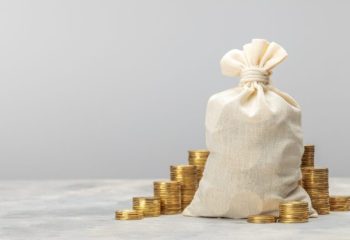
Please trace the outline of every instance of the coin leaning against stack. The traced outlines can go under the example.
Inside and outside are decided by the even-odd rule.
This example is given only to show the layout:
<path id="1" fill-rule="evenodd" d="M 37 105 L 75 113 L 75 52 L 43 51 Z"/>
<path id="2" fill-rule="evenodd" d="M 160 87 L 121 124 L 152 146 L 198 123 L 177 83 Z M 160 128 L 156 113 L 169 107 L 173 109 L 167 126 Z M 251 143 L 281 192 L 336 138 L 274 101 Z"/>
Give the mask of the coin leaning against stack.
<path id="1" fill-rule="evenodd" d="M 154 195 L 155 197 L 160 199 L 161 210 L 161 214 L 176 214 L 181 212 L 181 186 L 179 182 L 175 181 L 155 181 L 154 184 Z"/>
<path id="2" fill-rule="evenodd" d="M 308 222 L 309 211 L 308 210 L 308 204 L 307 202 L 299 201 L 292 201 L 288 202 L 284 202 L 279 204 L 279 222 L 282 223 L 303 223 Z"/>
<path id="3" fill-rule="evenodd" d="M 329 214 L 330 210 L 329 197 L 329 193 L 328 172 L 328 168 L 320 168 L 304 167 L 302 168 L 303 182 L 303 187 L 307 192 L 310 196 L 313 208 L 317 211 L 319 215 Z"/>
<path id="4" fill-rule="evenodd" d="M 142 213 L 144 217 L 153 217 L 160 216 L 160 199 L 152 197 L 133 197 L 133 209 Z"/>
<path id="5" fill-rule="evenodd" d="M 189 150 L 188 153 L 188 161 L 190 165 L 192 165 L 196 166 L 197 170 L 197 181 L 198 183 L 201 179 L 202 178 L 205 167 L 206 162 L 209 155 L 209 151 L 205 149 L 198 149 L 196 150 Z"/>
<path id="6" fill-rule="evenodd" d="M 253 215 L 248 217 L 247 222 L 252 223 L 275 223 L 276 221 L 276 217 L 272 215 Z"/>
<path id="7" fill-rule="evenodd" d="M 314 167 L 314 162 L 315 146 L 313 145 L 305 145 L 304 147 L 304 151 L 301 162 L 301 167 Z"/>
<path id="8" fill-rule="evenodd" d="M 170 166 L 170 176 L 172 181 L 176 181 L 180 183 L 181 185 L 181 202 L 182 210 L 184 210 L 191 202 L 193 198 L 196 191 L 197 187 L 196 167 L 193 165 L 181 165 L 173 166 L 174 165 Z"/>
<path id="9" fill-rule="evenodd" d="M 143 219 L 143 214 L 140 212 L 136 210 L 123 210 L 119 211 L 116 211 L 115 214 L 115 219 L 118 220 L 139 220 Z"/>
<path id="10" fill-rule="evenodd" d="M 330 210 L 333 211 L 350 211 L 350 196 L 330 196 L 329 201 L 330 199 Z"/>

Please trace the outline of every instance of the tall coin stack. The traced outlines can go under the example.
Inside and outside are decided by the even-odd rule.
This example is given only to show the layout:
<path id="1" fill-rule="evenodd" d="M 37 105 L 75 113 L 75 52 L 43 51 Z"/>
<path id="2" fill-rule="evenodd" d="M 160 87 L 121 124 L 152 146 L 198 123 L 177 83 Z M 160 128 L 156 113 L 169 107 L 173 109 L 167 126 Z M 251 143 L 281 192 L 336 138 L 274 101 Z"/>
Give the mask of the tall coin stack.
<path id="1" fill-rule="evenodd" d="M 152 197 L 134 197 L 133 200 L 133 209 L 142 213 L 144 217 L 153 217 L 160 216 L 160 199 Z"/>
<path id="2" fill-rule="evenodd" d="M 350 211 L 350 196 L 330 196 L 330 210 L 333 211 Z"/>
<path id="3" fill-rule="evenodd" d="M 315 147 L 314 145 L 305 145 L 304 148 L 304 153 L 302 157 L 301 163 L 301 167 L 314 167 L 314 163 Z"/>
<path id="4" fill-rule="evenodd" d="M 179 182 L 175 181 L 158 181 L 154 182 L 154 195 L 155 197 L 160 199 L 161 210 L 161 214 L 176 214 L 181 213 L 181 186 Z"/>
<path id="5" fill-rule="evenodd" d="M 179 165 L 175 166 L 170 166 L 170 174 L 171 180 L 179 182 L 181 185 L 181 202 L 182 210 L 184 210 L 191 202 L 193 198 L 197 188 L 196 166 L 192 165 Z"/>
<path id="6" fill-rule="evenodd" d="M 328 172 L 328 168 L 320 168 L 304 167 L 302 168 L 303 182 L 303 186 L 309 195 L 311 199 L 313 208 L 317 211 L 319 215 L 329 214 L 330 210 L 329 197 L 329 193 Z"/>
<path id="7" fill-rule="evenodd" d="M 198 181 L 198 184 L 201 179 L 202 178 L 205 167 L 206 162 L 209 155 L 209 151 L 205 149 L 198 149 L 196 150 L 189 150 L 188 152 L 189 156 L 188 157 L 189 164 L 192 165 L 196 166 L 197 176 L 197 183 Z"/>
<path id="8" fill-rule="evenodd" d="M 308 222 L 308 217 L 309 213 L 308 208 L 308 204 L 307 202 L 299 201 L 290 201 L 292 202 L 288 202 L 280 203 L 279 208 L 279 222 L 282 223 L 303 223 Z"/>

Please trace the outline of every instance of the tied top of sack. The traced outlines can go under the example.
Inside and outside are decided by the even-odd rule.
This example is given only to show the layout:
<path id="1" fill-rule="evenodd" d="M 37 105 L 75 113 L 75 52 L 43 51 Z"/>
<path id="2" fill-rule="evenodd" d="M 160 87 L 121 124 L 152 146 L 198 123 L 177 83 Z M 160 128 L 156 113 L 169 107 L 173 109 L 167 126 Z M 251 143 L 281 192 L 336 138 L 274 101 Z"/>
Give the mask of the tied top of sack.
<path id="1" fill-rule="evenodd" d="M 236 76 L 240 76 L 241 80 L 241 83 L 256 82 L 260 82 L 264 84 L 269 84 L 269 79 L 273 68 L 285 59 L 288 55 L 287 53 L 281 46 L 274 42 L 269 43 L 266 39 L 254 39 L 249 43 L 244 45 L 242 50 L 234 49 L 230 51 L 224 55 L 221 61 L 221 70 L 224 75 L 232 77 Z"/>

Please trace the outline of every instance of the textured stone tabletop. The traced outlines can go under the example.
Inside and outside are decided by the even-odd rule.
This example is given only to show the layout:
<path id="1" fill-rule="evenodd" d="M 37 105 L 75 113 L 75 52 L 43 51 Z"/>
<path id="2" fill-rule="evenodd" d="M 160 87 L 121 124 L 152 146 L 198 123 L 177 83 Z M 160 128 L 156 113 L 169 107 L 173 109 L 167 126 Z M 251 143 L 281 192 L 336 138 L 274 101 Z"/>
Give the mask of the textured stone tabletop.
<path id="1" fill-rule="evenodd" d="M 185 217 L 181 215 L 165 216 L 154 218 L 149 218 L 139 221 L 114 221 L 114 210 L 131 208 L 131 197 L 136 196 L 148 196 L 153 194 L 152 185 L 153 180 L 67 180 L 51 181 L 0 181 L 0 240 L 13 240 L 17 239 L 36 240 L 48 240 L 63 239 L 67 240 L 94 239 L 157 239 L 161 240 L 174 239 L 260 239 L 327 240 L 350 239 L 350 212 L 333 212 L 329 215 L 321 216 L 316 219 L 311 219 L 309 223 L 301 224 L 249 224 L 242 220 Z M 350 178 L 334 178 L 330 180 L 330 194 L 350 194 Z"/>

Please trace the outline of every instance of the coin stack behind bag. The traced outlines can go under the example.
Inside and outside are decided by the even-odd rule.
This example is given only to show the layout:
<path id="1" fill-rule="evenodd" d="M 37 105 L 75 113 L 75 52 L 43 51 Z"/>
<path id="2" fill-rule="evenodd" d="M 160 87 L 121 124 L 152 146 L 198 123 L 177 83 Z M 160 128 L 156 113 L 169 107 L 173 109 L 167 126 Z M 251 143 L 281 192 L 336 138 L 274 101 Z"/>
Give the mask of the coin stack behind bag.
<path id="1" fill-rule="evenodd" d="M 142 213 L 144 217 L 153 217 L 160 216 L 160 199 L 152 197 L 134 197 L 133 200 L 133 209 Z"/>
<path id="2" fill-rule="evenodd" d="M 193 198 L 197 188 L 197 184 L 196 170 L 197 172 L 196 166 L 192 165 L 178 165 L 176 166 L 170 166 L 170 174 L 171 180 L 180 182 L 181 186 L 181 202 L 182 210 L 184 210 L 191 202 Z"/>
<path id="3" fill-rule="evenodd" d="M 197 184 L 198 182 L 197 186 L 198 188 L 198 185 L 203 176 L 203 174 L 205 167 L 203 166 L 195 166 L 196 168 L 196 172 Z"/>
<path id="4" fill-rule="evenodd" d="M 304 152 L 301 161 L 301 169 L 305 167 L 314 167 L 314 163 L 315 147 L 314 145 L 305 145 L 304 148 Z M 299 185 L 302 185 L 302 179 L 299 180 Z"/>
<path id="5" fill-rule="evenodd" d="M 205 167 L 206 162 L 209 155 L 209 151 L 205 149 L 198 149 L 196 150 L 190 150 L 188 151 L 189 155 L 188 160 L 190 165 L 195 165 L 197 169 L 197 181 L 198 183 L 201 179 L 202 178 Z"/>
<path id="6" fill-rule="evenodd" d="M 309 195 L 311 199 L 313 208 L 317 211 L 319 215 L 329 214 L 330 210 L 329 197 L 329 193 L 328 172 L 328 168 L 318 168 L 306 167 L 302 169 L 303 181 L 303 187 Z"/>
<path id="7" fill-rule="evenodd" d="M 282 223 L 303 223 L 308 222 L 308 215 L 309 213 L 308 208 L 308 204 L 307 202 L 299 201 L 293 201 L 289 202 L 286 202 L 280 203 L 279 208 L 279 222 Z"/>
<path id="8" fill-rule="evenodd" d="M 276 221 L 276 217 L 271 215 L 252 215 L 254 216 L 249 216 L 247 220 L 247 222 L 252 223 L 261 223 L 259 224 L 268 223 L 275 223 Z"/>
<path id="9" fill-rule="evenodd" d="M 301 162 L 301 167 L 314 167 L 314 163 L 315 147 L 314 145 L 305 145 L 304 147 L 304 151 Z"/>
<path id="10" fill-rule="evenodd" d="M 350 196 L 330 196 L 330 210 L 333 211 L 350 211 Z"/>
<path id="11" fill-rule="evenodd" d="M 143 217 L 142 213 L 136 210 L 122 210 L 120 211 L 116 211 L 115 214 L 115 219 L 118 220 L 139 220 L 143 219 Z"/>
<path id="12" fill-rule="evenodd" d="M 154 183 L 154 195 L 155 197 L 160 199 L 161 210 L 161 214 L 165 214 L 167 215 L 172 214 L 176 214 L 181 213 L 182 209 L 181 208 L 181 186 L 179 182 L 175 181 L 157 181 L 155 182 Z"/>

